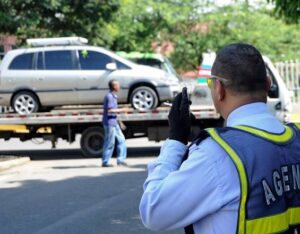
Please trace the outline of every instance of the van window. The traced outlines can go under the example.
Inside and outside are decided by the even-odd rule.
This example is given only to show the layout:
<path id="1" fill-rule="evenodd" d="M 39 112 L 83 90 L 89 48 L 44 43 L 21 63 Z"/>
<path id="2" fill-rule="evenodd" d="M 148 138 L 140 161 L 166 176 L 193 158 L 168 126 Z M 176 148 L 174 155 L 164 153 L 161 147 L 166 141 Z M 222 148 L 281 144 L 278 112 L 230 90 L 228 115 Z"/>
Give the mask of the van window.
<path id="1" fill-rule="evenodd" d="M 14 70 L 31 70 L 33 67 L 33 63 L 32 65 L 33 59 L 33 53 L 25 53 L 27 54 L 22 54 L 15 57 L 11 63 L 9 67 L 9 69 Z"/>
<path id="2" fill-rule="evenodd" d="M 148 58 L 137 58 L 132 60 L 133 61 L 138 64 L 154 67 L 159 69 L 163 69 L 163 64 L 160 60 Z"/>
<path id="3" fill-rule="evenodd" d="M 45 70 L 73 70 L 74 68 L 73 64 L 72 51 L 68 50 L 59 50 L 57 51 L 45 51 L 44 54 Z"/>
<path id="4" fill-rule="evenodd" d="M 268 96 L 271 98 L 279 98 L 279 89 L 278 84 L 274 76 L 268 66 L 266 64 L 266 72 L 267 76 L 271 81 L 271 86 L 268 92 Z"/>
<path id="5" fill-rule="evenodd" d="M 112 58 L 105 54 L 98 52 L 86 50 L 80 50 L 79 52 L 79 56 L 80 68 L 83 70 L 106 70 L 106 64 L 112 62 Z"/>

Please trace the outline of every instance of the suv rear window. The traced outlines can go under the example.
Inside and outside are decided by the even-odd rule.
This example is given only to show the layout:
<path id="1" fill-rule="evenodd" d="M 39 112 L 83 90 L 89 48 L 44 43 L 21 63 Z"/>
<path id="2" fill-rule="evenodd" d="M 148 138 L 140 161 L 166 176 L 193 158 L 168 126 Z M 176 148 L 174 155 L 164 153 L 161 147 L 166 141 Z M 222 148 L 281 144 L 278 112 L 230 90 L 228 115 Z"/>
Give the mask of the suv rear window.
<path id="1" fill-rule="evenodd" d="M 33 67 L 33 53 L 25 53 L 27 54 L 22 54 L 15 57 L 11 63 L 9 67 L 9 69 L 14 70 L 31 70 Z"/>
<path id="2" fill-rule="evenodd" d="M 72 51 L 68 50 L 58 50 L 56 51 L 45 51 L 44 54 L 45 70 L 73 70 L 74 68 L 73 62 Z"/>

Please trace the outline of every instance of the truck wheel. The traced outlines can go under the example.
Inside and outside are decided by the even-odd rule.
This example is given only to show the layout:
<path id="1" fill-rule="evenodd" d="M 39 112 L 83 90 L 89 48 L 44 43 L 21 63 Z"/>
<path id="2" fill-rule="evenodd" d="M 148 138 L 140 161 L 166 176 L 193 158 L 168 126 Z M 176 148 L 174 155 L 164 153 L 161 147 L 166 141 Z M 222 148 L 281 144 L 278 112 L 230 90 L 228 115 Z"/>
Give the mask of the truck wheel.
<path id="1" fill-rule="evenodd" d="M 40 108 L 38 99 L 35 94 L 25 91 L 24 91 L 17 93 L 13 98 L 12 102 L 12 106 L 15 112 L 16 112 L 19 114 L 25 115 L 33 113 L 38 111 L 39 109 Z"/>
<path id="2" fill-rule="evenodd" d="M 89 127 L 83 131 L 80 142 L 81 148 L 82 153 L 87 157 L 101 157 L 102 155 L 102 148 L 104 137 L 104 135 L 103 128 L 99 127 Z"/>
<path id="3" fill-rule="evenodd" d="M 130 102 L 133 108 L 139 110 L 148 110 L 156 108 L 158 105 L 158 101 L 159 103 L 158 97 L 156 93 L 152 88 L 144 86 L 142 86 L 135 88 L 132 92 L 130 98 Z"/>

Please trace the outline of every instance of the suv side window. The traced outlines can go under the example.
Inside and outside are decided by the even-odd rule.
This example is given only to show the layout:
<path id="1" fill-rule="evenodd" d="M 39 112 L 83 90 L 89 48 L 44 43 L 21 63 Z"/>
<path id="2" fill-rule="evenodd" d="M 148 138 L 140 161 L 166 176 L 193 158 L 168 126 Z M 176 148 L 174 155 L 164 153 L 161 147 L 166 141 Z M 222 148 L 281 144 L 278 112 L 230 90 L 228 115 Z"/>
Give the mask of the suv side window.
<path id="1" fill-rule="evenodd" d="M 112 62 L 112 58 L 105 54 L 99 52 L 86 50 L 79 50 L 79 61 L 81 70 L 106 70 L 106 64 L 110 63 Z"/>
<path id="2" fill-rule="evenodd" d="M 29 70 L 33 69 L 33 53 L 25 53 L 27 54 L 22 54 L 15 57 L 11 63 L 9 67 L 10 70 Z"/>
<path id="3" fill-rule="evenodd" d="M 130 67 L 117 60 L 115 60 L 115 62 L 117 66 L 117 67 L 119 70 L 123 70 L 130 69 Z"/>
<path id="4" fill-rule="evenodd" d="M 71 50 L 58 50 L 56 51 L 45 51 L 44 54 L 45 70 L 71 70 L 75 69 L 74 63 L 73 54 Z"/>

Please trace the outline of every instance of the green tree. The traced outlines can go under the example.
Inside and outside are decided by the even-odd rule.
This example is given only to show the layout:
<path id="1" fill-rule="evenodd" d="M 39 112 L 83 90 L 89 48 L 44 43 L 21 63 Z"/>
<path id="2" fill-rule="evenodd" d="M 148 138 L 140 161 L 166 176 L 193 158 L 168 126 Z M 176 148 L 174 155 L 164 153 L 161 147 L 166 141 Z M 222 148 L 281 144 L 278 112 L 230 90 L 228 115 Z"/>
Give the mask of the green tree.
<path id="1" fill-rule="evenodd" d="M 87 0 L 83 1 L 77 0 L 45 0 L 41 1 L 31 0 L 16 0 L 12 1 L 8 0 L 0 0 L 0 8 L 2 9 L 0 13 L 0 23 L 1 33 L 16 34 L 22 42 L 25 38 L 34 37 L 70 36 L 76 35 L 88 38 L 92 44 L 105 45 L 111 43 L 113 39 L 107 32 L 107 23 L 111 21 L 112 17 L 119 7 L 119 0 Z"/>
<path id="2" fill-rule="evenodd" d="M 176 45 L 175 53 L 172 56 L 172 60 L 176 65 L 176 67 L 185 70 L 195 68 L 201 60 L 201 53 L 210 50 L 216 51 L 227 44 L 237 42 L 243 42 L 253 44 L 262 51 L 262 53 L 268 56 L 275 61 L 280 61 L 290 59 L 299 58 L 300 50 L 300 30 L 299 25 L 288 25 L 284 22 L 271 16 L 267 12 L 263 12 L 240 6 L 232 6 L 219 9 L 219 10 L 209 13 L 203 16 L 200 21 L 187 21 L 179 25 L 176 29 L 175 35 L 171 35 Z"/>
<path id="3" fill-rule="evenodd" d="M 163 41 L 168 34 L 172 32 L 177 22 L 193 17 L 197 8 L 198 0 L 121 0 L 121 6 L 114 20 L 113 24 L 110 25 L 110 32 L 115 39 L 112 49 L 130 51 L 134 50 L 143 51 L 151 51 L 151 43 L 154 41 Z"/>
<path id="4" fill-rule="evenodd" d="M 299 23 L 300 15 L 300 1 L 298 0 L 268 0 L 275 3 L 275 13 L 276 13 L 280 16 L 284 17 L 287 21 L 287 22 L 294 23 Z"/>

